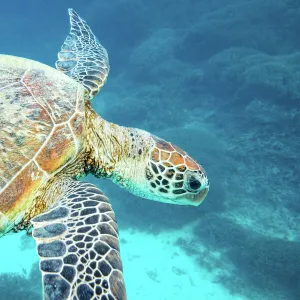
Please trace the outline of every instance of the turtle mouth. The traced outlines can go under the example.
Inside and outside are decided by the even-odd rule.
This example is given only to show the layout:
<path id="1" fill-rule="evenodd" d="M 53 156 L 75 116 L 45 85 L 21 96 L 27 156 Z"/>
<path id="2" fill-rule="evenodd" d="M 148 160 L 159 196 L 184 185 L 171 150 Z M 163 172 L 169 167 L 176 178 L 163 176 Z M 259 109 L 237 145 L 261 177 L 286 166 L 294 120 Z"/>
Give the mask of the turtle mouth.
<path id="1" fill-rule="evenodd" d="M 209 191 L 209 187 L 207 184 L 207 186 L 203 188 L 197 193 L 188 193 L 188 192 L 183 195 L 182 195 L 179 197 L 174 198 L 170 198 L 160 195 L 159 198 L 161 199 L 157 200 L 161 202 L 169 203 L 177 205 L 186 205 L 199 206 L 205 199 Z"/>
<path id="2" fill-rule="evenodd" d="M 207 195 L 209 191 L 209 186 L 207 186 L 200 190 L 197 194 L 191 194 L 187 195 L 187 197 L 190 201 L 189 205 L 190 204 L 196 206 L 200 205 L 203 202 Z"/>

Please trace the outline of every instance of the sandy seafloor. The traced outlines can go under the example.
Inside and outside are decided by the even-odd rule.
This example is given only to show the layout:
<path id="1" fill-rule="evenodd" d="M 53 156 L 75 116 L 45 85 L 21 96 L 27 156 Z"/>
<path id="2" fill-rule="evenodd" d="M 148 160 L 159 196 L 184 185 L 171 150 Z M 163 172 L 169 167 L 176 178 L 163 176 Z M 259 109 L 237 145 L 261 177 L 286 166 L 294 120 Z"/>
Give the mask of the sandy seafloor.
<path id="1" fill-rule="evenodd" d="M 123 263 L 125 274 L 125 279 L 127 286 L 128 299 L 135 300 L 141 299 L 146 300 L 152 300 L 154 299 L 165 300 L 193 299 L 198 300 L 204 299 L 245 300 L 250 298 L 232 294 L 222 286 L 215 276 L 220 270 L 216 269 L 211 272 L 200 268 L 195 262 L 195 257 L 189 256 L 178 246 L 174 245 L 183 233 L 187 238 L 191 233 L 190 227 L 186 226 L 182 231 L 167 231 L 161 234 L 153 235 L 131 230 L 120 230 Z M 6 236 L 6 238 L 0 240 L 0 257 L 5 258 L 1 263 L 1 273 L 7 273 L 20 274 L 20 269 L 23 277 L 28 278 L 33 264 L 37 262 L 37 258 L 33 238 L 25 236 L 23 232 L 18 234 Z M 196 251 L 204 251 L 203 245 L 194 245 Z M 23 295 L 24 298 L 17 298 L 23 300 L 28 299 L 26 295 Z M 0 292 L 0 300 L 8 298 L 2 297 Z M 219 256 L 217 252 L 213 255 Z"/>

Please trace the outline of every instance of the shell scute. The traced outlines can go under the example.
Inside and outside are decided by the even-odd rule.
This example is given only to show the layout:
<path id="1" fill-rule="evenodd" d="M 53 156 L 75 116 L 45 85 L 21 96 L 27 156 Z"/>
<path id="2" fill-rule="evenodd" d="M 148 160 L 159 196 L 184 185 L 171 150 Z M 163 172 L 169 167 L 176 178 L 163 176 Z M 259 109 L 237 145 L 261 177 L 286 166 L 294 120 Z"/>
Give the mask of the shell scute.
<path id="1" fill-rule="evenodd" d="M 31 195 L 37 190 L 41 183 L 44 179 L 44 174 L 32 160 L 23 170 L 21 170 L 11 183 L 2 191 L 1 196 L 7 201 L 0 201 L 0 212 L 4 213 L 8 213 L 7 218 L 11 214 L 17 215 L 20 214 L 26 205 L 27 199 L 31 199 Z"/>
<path id="2" fill-rule="evenodd" d="M 49 74 L 45 70 L 39 69 L 34 69 L 26 72 L 23 77 L 22 81 L 31 93 L 35 100 L 43 106 L 47 110 L 49 114 L 52 118 L 55 124 L 57 124 L 68 121 L 71 116 L 75 113 L 77 96 L 77 92 L 78 86 L 73 84 L 74 85 L 69 85 L 64 81 L 60 80 L 60 72 L 56 77 L 54 73 L 49 79 Z"/>
<path id="3" fill-rule="evenodd" d="M 75 156 L 76 152 L 76 147 L 74 147 L 74 138 L 70 129 L 67 124 L 62 124 L 64 125 L 59 125 L 55 127 L 54 131 L 49 138 L 44 146 L 41 150 L 36 158 L 37 163 L 38 163 L 42 170 L 47 171 L 45 172 L 51 173 L 63 166 Z"/>
<path id="4" fill-rule="evenodd" d="M 84 103 L 85 91 L 83 87 L 75 81 L 64 74 L 52 68 L 37 62 L 12 56 L 0 55 L 0 218 L 0 232 L 21 221 L 26 211 L 32 211 L 35 207 L 34 200 L 37 192 L 47 181 L 76 157 L 79 151 L 83 148 L 84 126 L 84 116 L 85 112 Z"/>
<path id="5" fill-rule="evenodd" d="M 40 147 L 46 140 L 52 129 L 52 123 L 48 114 L 33 98 L 29 92 L 20 82 L 11 86 L 4 88 L 0 91 L 0 103 L 8 103 L 8 107 L 1 107 L 0 112 L 1 127 L 0 144 L 0 164 L 1 176 L 4 180 L 0 187 L 9 182 L 14 175 L 36 154 Z"/>
<path id="6" fill-rule="evenodd" d="M 78 112 L 71 118 L 70 122 L 70 126 L 76 138 L 78 139 L 82 136 L 84 129 L 84 116 L 83 114 Z"/>
<path id="7" fill-rule="evenodd" d="M 20 82 L 22 77 L 24 73 L 24 70 L 18 69 L 9 69 L 5 68 L 2 66 L 0 66 L 0 89 L 9 85 L 13 84 L 17 82 Z"/>

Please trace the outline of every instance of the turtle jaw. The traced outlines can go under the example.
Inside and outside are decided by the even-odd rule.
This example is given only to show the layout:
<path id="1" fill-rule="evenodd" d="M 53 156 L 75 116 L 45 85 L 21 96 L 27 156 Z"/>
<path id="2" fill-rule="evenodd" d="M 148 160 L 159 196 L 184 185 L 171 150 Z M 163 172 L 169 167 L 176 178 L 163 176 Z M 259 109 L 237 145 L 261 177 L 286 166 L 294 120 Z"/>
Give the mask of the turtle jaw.
<path id="1" fill-rule="evenodd" d="M 175 197 L 173 197 L 169 195 L 167 196 L 156 191 L 148 188 L 146 187 L 143 189 L 136 189 L 130 190 L 130 192 L 138 196 L 146 199 L 164 203 L 172 204 L 177 205 L 184 205 L 199 206 L 205 199 L 209 191 L 209 186 L 207 186 L 200 190 L 197 194 L 190 193 L 186 193 L 183 197 L 182 195 Z M 150 189 L 150 194 L 149 192 Z"/>
<path id="2" fill-rule="evenodd" d="M 200 190 L 197 194 L 189 194 L 184 197 L 186 198 L 181 200 L 181 202 L 184 202 L 185 199 L 185 203 L 181 203 L 184 204 L 196 206 L 198 206 L 203 202 L 207 195 L 209 191 L 209 186 L 207 186 Z"/>
<path id="3" fill-rule="evenodd" d="M 154 189 L 150 189 L 151 193 L 147 195 L 145 192 L 143 197 L 152 200 L 160 202 L 178 205 L 184 205 L 199 206 L 205 199 L 208 193 L 210 188 L 207 180 L 206 179 L 206 183 L 203 183 L 201 188 L 198 192 L 194 193 L 190 192 L 186 190 L 185 194 L 181 195 L 172 195 L 170 191 L 167 196 Z"/>

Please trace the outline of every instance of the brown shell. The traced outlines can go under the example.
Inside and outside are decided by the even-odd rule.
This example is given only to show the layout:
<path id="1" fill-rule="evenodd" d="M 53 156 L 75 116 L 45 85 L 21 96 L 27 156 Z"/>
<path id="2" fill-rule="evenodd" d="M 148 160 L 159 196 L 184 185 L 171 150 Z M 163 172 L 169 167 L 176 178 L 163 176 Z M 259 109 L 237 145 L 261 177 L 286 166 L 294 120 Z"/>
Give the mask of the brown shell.
<path id="1" fill-rule="evenodd" d="M 9 222 L 19 218 L 23 211 L 30 206 L 34 195 L 41 185 L 58 171 L 74 159 L 83 146 L 84 114 L 84 88 L 74 80 L 52 68 L 37 62 L 12 56 L 0 55 L 0 232 L 5 222 Z"/>

